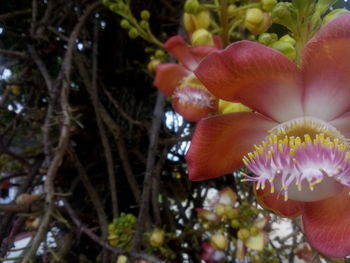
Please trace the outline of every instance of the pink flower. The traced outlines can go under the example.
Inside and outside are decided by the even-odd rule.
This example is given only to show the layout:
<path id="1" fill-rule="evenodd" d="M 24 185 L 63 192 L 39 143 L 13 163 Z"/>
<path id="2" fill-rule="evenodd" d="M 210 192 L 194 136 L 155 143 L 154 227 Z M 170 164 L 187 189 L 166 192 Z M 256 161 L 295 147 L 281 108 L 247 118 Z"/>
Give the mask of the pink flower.
<path id="1" fill-rule="evenodd" d="M 164 48 L 173 56 L 178 60 L 180 64 L 172 63 L 163 63 L 158 65 L 156 69 L 156 76 L 153 84 L 162 91 L 167 96 L 171 96 L 173 108 L 188 121 L 197 121 L 206 116 L 212 111 L 215 111 L 217 106 L 217 100 L 203 85 L 196 77 L 193 73 L 201 60 L 210 53 L 218 49 L 221 45 L 220 39 L 214 38 L 216 47 L 212 46 L 199 46 L 193 47 L 186 44 L 180 36 L 173 36 L 165 43 Z"/>
<path id="2" fill-rule="evenodd" d="M 221 261 L 225 256 L 224 252 L 217 250 L 212 247 L 209 242 L 203 242 L 201 246 L 202 248 L 201 259 L 205 261 L 207 263 L 217 263 Z"/>
<path id="3" fill-rule="evenodd" d="M 197 125 L 190 148 L 186 156 L 190 179 L 197 180 L 212 178 L 231 172 L 245 165 L 250 169 L 254 176 L 247 176 L 245 180 L 254 182 L 258 198 L 261 204 L 282 216 L 294 217 L 301 215 L 307 240 L 317 250 L 326 255 L 334 257 L 343 257 L 350 254 L 350 151 L 349 147 L 350 127 L 350 15 L 345 15 L 335 19 L 324 26 L 304 47 L 301 66 L 296 65 L 280 53 L 257 43 L 246 41 L 238 42 L 219 52 L 214 53 L 205 58 L 195 71 L 198 78 L 212 94 L 222 99 L 240 102 L 256 111 L 222 115 L 203 119 Z"/>

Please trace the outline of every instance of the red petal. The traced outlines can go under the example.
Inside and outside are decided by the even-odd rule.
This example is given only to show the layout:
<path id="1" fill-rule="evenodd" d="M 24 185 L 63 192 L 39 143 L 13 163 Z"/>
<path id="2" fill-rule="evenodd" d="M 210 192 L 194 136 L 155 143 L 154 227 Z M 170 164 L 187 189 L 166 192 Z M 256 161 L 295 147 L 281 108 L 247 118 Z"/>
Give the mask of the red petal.
<path id="1" fill-rule="evenodd" d="M 174 63 L 162 63 L 157 66 L 156 70 L 156 74 L 154 82 L 154 86 L 155 86 L 159 89 L 167 96 L 171 96 L 175 90 L 181 80 L 185 77 L 191 73 L 182 66 Z"/>
<path id="2" fill-rule="evenodd" d="M 208 89 L 212 93 L 219 98 L 230 101 L 238 101 L 255 110 L 280 122 L 303 115 L 301 100 L 302 95 L 300 71 L 293 62 L 280 53 L 274 50 L 257 43 L 248 41 L 241 41 L 231 45 L 222 52 L 216 52 L 206 57 L 195 70 L 195 74 Z"/>
<path id="3" fill-rule="evenodd" d="M 260 190 L 255 190 L 255 186 L 254 188 L 259 204 L 264 208 L 272 211 L 278 215 L 283 217 L 294 218 L 300 215 L 302 210 L 302 202 L 291 200 L 284 201 L 284 197 L 283 196 L 276 193 L 271 194 L 270 191 L 270 187 L 266 186 L 264 190 L 258 189 Z"/>
<path id="4" fill-rule="evenodd" d="M 343 135 L 347 138 L 350 138 L 350 114 L 349 112 L 342 115 L 336 119 L 330 122 L 329 123 L 333 126 Z"/>
<path id="5" fill-rule="evenodd" d="M 241 167 L 243 156 L 252 150 L 254 144 L 259 144 L 267 135 L 267 131 L 278 123 L 270 120 L 259 114 L 247 112 L 228 114 L 203 119 L 198 123 L 188 152 L 186 156 L 188 167 L 190 180 L 202 180 L 217 177 L 230 172 Z"/>
<path id="6" fill-rule="evenodd" d="M 197 67 L 198 63 L 198 62 L 191 52 L 191 47 L 185 43 L 185 42 L 181 36 L 176 35 L 168 39 L 164 45 L 164 48 L 181 63 L 187 68 L 192 71 L 193 70 Z"/>
<path id="7" fill-rule="evenodd" d="M 350 15 L 343 15 L 326 24 L 312 40 L 305 46 L 303 54 L 303 63 L 302 68 L 304 76 L 305 90 L 305 95 L 304 99 L 306 115 L 314 116 L 326 120 L 331 120 L 344 113 L 350 109 L 350 52 Z"/>
<path id="8" fill-rule="evenodd" d="M 349 188 L 345 188 L 341 193 L 331 198 L 322 201 L 305 203 L 303 210 L 303 219 L 304 231 L 308 242 L 317 250 L 323 254 L 332 257 L 338 257 L 336 258 L 344 257 L 350 254 L 350 203 Z"/>

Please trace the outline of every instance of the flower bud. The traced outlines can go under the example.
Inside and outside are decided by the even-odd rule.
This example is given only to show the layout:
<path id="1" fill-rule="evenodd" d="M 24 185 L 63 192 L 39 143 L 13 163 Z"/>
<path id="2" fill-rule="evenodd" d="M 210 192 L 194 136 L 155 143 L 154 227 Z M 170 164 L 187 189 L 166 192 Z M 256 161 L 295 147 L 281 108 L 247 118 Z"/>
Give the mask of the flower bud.
<path id="1" fill-rule="evenodd" d="M 226 237 L 222 234 L 216 234 L 212 236 L 210 240 L 210 244 L 214 249 L 219 250 L 224 250 L 226 249 L 228 245 L 228 241 Z"/>
<path id="2" fill-rule="evenodd" d="M 285 34 L 287 35 L 282 36 L 279 40 L 283 42 L 290 43 L 293 47 L 296 43 L 296 42 L 294 38 L 292 38 L 289 34 Z"/>
<path id="3" fill-rule="evenodd" d="M 253 236 L 258 234 L 260 232 L 258 228 L 255 226 L 251 226 L 253 227 L 250 227 L 249 231 L 252 236 L 253 234 Z"/>
<path id="4" fill-rule="evenodd" d="M 201 28 L 206 29 L 209 27 L 210 23 L 210 16 L 208 11 L 204 10 L 202 11 L 201 11 L 196 14 L 184 13 L 183 19 L 184 21 L 184 26 L 187 31 L 192 33 L 193 32 Z"/>
<path id="5" fill-rule="evenodd" d="M 149 23 L 147 21 L 143 20 L 140 22 L 140 24 L 141 28 L 146 29 L 149 27 Z"/>
<path id="6" fill-rule="evenodd" d="M 147 65 L 147 69 L 152 72 L 153 72 L 157 69 L 156 68 L 160 63 L 161 62 L 157 59 L 152 59 Z"/>
<path id="7" fill-rule="evenodd" d="M 344 8 L 340 9 L 335 9 L 333 10 L 329 13 L 323 18 L 323 24 L 327 23 L 336 18 L 340 16 L 345 14 L 349 14 L 350 12 L 350 11 Z"/>
<path id="8" fill-rule="evenodd" d="M 248 239 L 250 235 L 250 234 L 249 230 L 245 228 L 241 228 L 237 233 L 238 240 L 239 239 L 243 241 Z"/>
<path id="9" fill-rule="evenodd" d="M 130 29 L 131 27 L 131 26 L 128 20 L 124 19 L 122 19 L 120 23 L 121 28 L 126 29 Z"/>
<path id="10" fill-rule="evenodd" d="M 147 10 L 142 10 L 140 14 L 141 18 L 146 21 L 148 21 L 150 17 L 150 12 Z"/>
<path id="11" fill-rule="evenodd" d="M 225 205 L 220 203 L 217 203 L 214 207 L 215 214 L 219 217 L 224 217 L 225 213 Z"/>
<path id="12" fill-rule="evenodd" d="M 262 5 L 262 9 L 267 12 L 269 12 L 276 6 L 277 2 L 277 0 L 263 0 L 261 1 Z"/>
<path id="13" fill-rule="evenodd" d="M 271 19 L 268 13 L 264 13 L 261 9 L 256 8 L 252 8 L 247 10 L 244 23 L 245 27 L 253 34 L 260 34 L 264 32 L 270 27 L 271 23 Z"/>
<path id="14" fill-rule="evenodd" d="M 185 3 L 184 8 L 185 12 L 192 14 L 196 14 L 198 12 L 199 4 L 198 0 L 187 0 Z"/>
<path id="15" fill-rule="evenodd" d="M 196 29 L 198 30 L 194 31 L 191 37 L 191 42 L 193 46 L 205 46 L 203 45 L 209 46 L 213 46 L 214 44 L 213 38 L 210 32 L 205 29 Z"/>
<path id="16" fill-rule="evenodd" d="M 284 42 L 280 40 L 271 44 L 270 47 L 274 49 L 279 51 L 288 57 L 289 59 L 294 60 L 296 56 L 296 52 L 294 46 L 291 44 L 287 42 Z"/>
<path id="17" fill-rule="evenodd" d="M 137 29 L 135 28 L 131 28 L 128 33 L 129 37 L 132 39 L 133 39 L 137 38 L 139 34 L 138 33 Z"/>
<path id="18" fill-rule="evenodd" d="M 232 219 L 230 223 L 231 227 L 235 229 L 240 227 L 240 223 L 239 220 L 235 219 L 233 219 L 233 221 Z"/>
<path id="19" fill-rule="evenodd" d="M 165 52 L 161 49 L 157 49 L 155 53 L 155 57 L 158 58 L 163 58 L 165 56 Z"/>
<path id="20" fill-rule="evenodd" d="M 237 208 L 229 207 L 231 206 L 226 206 L 225 209 L 225 217 L 228 219 L 234 219 L 238 217 L 239 213 L 239 212 Z"/>
<path id="21" fill-rule="evenodd" d="M 117 262 L 115 263 L 126 263 L 127 261 L 127 257 L 124 255 L 119 255 L 117 259 Z"/>
<path id="22" fill-rule="evenodd" d="M 159 229 L 155 229 L 151 234 L 149 241 L 150 241 L 151 246 L 156 247 L 160 247 L 164 242 L 164 231 Z"/>
<path id="23" fill-rule="evenodd" d="M 273 33 L 263 33 L 261 34 L 260 34 L 258 38 L 258 42 L 264 45 L 268 45 L 267 46 L 278 40 L 278 38 L 277 34 Z"/>
<path id="24" fill-rule="evenodd" d="M 227 14 L 229 18 L 230 18 L 236 15 L 236 8 L 237 8 L 234 4 L 230 4 L 227 9 Z"/>

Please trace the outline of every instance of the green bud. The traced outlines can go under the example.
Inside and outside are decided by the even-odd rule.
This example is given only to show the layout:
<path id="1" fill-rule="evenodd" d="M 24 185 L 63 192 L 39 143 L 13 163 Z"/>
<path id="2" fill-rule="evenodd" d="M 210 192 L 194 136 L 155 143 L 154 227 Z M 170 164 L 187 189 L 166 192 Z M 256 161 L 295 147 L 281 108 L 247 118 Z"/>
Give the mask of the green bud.
<path id="1" fill-rule="evenodd" d="M 258 42 L 264 45 L 269 45 L 274 42 L 278 40 L 278 38 L 277 34 L 273 33 L 263 33 L 261 34 L 260 34 L 258 38 Z"/>
<path id="2" fill-rule="evenodd" d="M 296 52 L 294 46 L 291 44 L 287 42 L 284 42 L 279 40 L 271 44 L 270 47 L 274 49 L 279 51 L 288 57 L 289 59 L 294 60 L 296 56 Z"/>
<path id="3" fill-rule="evenodd" d="M 198 12 L 199 6 L 199 2 L 196 0 L 187 0 L 185 3 L 184 8 L 185 12 L 193 14 L 196 14 Z"/>
<path id="4" fill-rule="evenodd" d="M 108 7 L 113 3 L 109 0 L 103 0 L 102 2 L 104 3 L 102 4 Z"/>
<path id="5" fill-rule="evenodd" d="M 133 39 L 137 38 L 139 34 L 138 33 L 137 29 L 135 28 L 131 28 L 128 33 L 129 37 L 132 39 Z"/>
<path id="6" fill-rule="evenodd" d="M 164 57 L 165 53 L 163 50 L 159 49 L 157 49 L 155 53 L 155 57 L 158 58 L 160 58 Z"/>
<path id="7" fill-rule="evenodd" d="M 250 234 L 254 236 L 258 234 L 260 233 L 258 232 L 260 232 L 258 228 L 254 226 L 252 226 L 249 230 Z"/>
<path id="8" fill-rule="evenodd" d="M 233 4 L 230 4 L 227 9 L 227 13 L 228 17 L 232 17 L 236 15 L 236 11 L 237 7 Z"/>
<path id="9" fill-rule="evenodd" d="M 141 28 L 146 29 L 149 27 L 149 23 L 147 21 L 143 20 L 140 22 L 140 24 Z"/>
<path id="10" fill-rule="evenodd" d="M 250 231 L 249 230 L 245 228 L 241 228 L 237 233 L 237 235 L 238 239 L 239 239 L 243 241 L 248 239 L 250 235 Z"/>
<path id="11" fill-rule="evenodd" d="M 121 28 L 126 29 L 130 29 L 131 27 L 131 26 L 128 20 L 124 19 L 122 19 L 120 23 Z"/>
<path id="12" fill-rule="evenodd" d="M 231 227 L 235 229 L 240 227 L 240 223 L 239 220 L 235 219 L 233 219 L 233 221 L 232 219 L 230 223 Z"/>
<path id="13" fill-rule="evenodd" d="M 283 36 L 279 39 L 280 41 L 289 43 L 294 46 L 296 43 L 295 39 L 293 38 L 288 34 L 287 34 Z"/>
<path id="14" fill-rule="evenodd" d="M 327 23 L 332 20 L 340 16 L 345 14 L 349 14 L 350 12 L 350 11 L 344 8 L 340 9 L 335 9 L 333 10 L 329 13 L 323 18 L 323 24 Z"/>
<path id="15" fill-rule="evenodd" d="M 277 0 L 261 0 L 262 5 L 262 9 L 267 12 L 270 12 L 276 5 L 277 4 Z"/>
<path id="16" fill-rule="evenodd" d="M 147 21 L 148 19 L 149 21 L 150 16 L 150 12 L 147 10 L 143 10 L 140 15 L 142 19 Z"/>

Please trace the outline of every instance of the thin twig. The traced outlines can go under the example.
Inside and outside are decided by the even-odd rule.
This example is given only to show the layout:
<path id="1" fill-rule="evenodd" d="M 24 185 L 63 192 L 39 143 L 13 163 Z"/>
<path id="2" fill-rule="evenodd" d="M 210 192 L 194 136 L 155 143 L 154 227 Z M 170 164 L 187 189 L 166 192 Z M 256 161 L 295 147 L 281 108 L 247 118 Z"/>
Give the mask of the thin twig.
<path id="1" fill-rule="evenodd" d="M 7 13 L 1 14 L 0 15 L 0 20 L 4 20 L 8 19 L 13 18 L 20 15 L 30 14 L 31 13 L 31 9 L 25 9 L 23 10 L 15 11 Z"/>
<path id="2" fill-rule="evenodd" d="M 155 162 L 157 150 L 159 136 L 159 132 L 161 125 L 162 118 L 164 113 L 165 97 L 162 93 L 158 92 L 157 94 L 157 98 L 153 113 L 152 123 L 149 135 L 150 140 L 148 149 L 145 176 L 143 184 L 143 188 L 141 199 L 137 225 L 134 237 L 132 241 L 132 247 L 136 252 L 139 248 L 142 238 L 142 234 L 147 223 L 147 215 L 149 211 L 150 196 L 151 192 L 152 184 L 152 179 L 154 175 Z"/>

